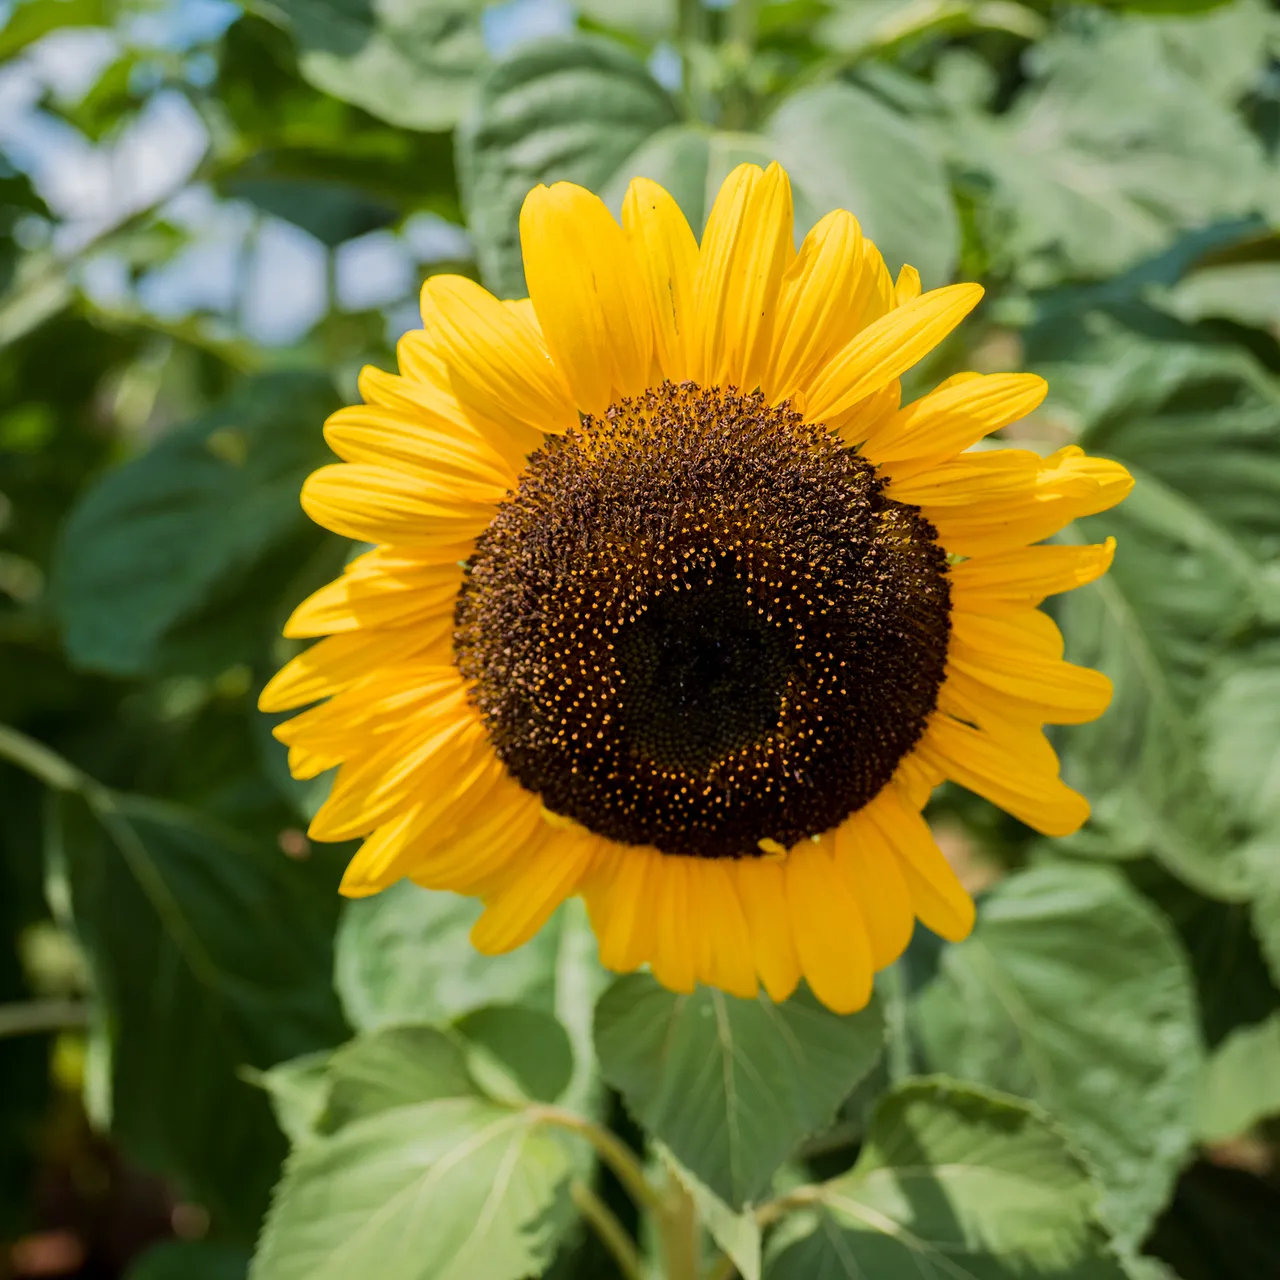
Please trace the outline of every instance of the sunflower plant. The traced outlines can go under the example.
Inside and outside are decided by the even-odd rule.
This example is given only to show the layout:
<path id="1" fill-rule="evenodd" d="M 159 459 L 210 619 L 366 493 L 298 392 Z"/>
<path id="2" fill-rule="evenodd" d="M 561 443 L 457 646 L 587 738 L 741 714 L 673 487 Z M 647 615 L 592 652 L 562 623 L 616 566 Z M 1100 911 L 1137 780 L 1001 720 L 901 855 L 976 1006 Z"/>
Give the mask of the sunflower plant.
<path id="1" fill-rule="evenodd" d="M 1274 296 L 1276 14 L 1260 1 L 1054 5 L 808 0 L 344 3 L 292 0 L 172 18 L 20 0 L 0 39 L 21 87 L 56 69 L 71 21 L 104 22 L 92 54 L 114 59 L 80 100 L 64 67 L 29 108 L 109 148 L 180 95 L 205 149 L 173 191 L 84 233 L 26 149 L 1 133 L 0 220 L 15 233 L 0 265 L 0 555 L 0 1273 L 25 1280 L 61 1262 L 118 1280 L 1245 1280 L 1276 1274 L 1280 1095 L 1280 681 L 1280 315 Z M 267 322 L 320 292 L 313 313 L 283 338 Z"/>

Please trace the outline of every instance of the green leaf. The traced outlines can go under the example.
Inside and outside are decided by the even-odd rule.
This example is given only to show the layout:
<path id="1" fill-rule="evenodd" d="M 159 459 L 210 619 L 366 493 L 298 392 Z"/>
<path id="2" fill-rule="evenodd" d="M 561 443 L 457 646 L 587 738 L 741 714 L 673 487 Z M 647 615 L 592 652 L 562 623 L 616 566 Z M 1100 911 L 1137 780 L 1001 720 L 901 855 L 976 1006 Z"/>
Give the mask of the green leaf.
<path id="1" fill-rule="evenodd" d="M 574 1062 L 573 1052 L 567 1032 L 550 1014 L 518 1005 L 491 1005 L 471 1012 L 458 1019 L 453 1027 L 471 1044 L 470 1069 L 477 1082 L 498 1100 L 511 1102 L 532 1101 L 554 1102 L 564 1093 L 573 1074 Z M 512 1096 L 503 1096 L 507 1089 L 513 1089 Z M 499 1073 L 499 1080 L 493 1081 L 494 1072 Z"/>
<path id="2" fill-rule="evenodd" d="M 346 903 L 336 941 L 335 984 L 351 1024 L 365 1030 L 396 1023 L 447 1021 L 487 1004 L 517 1003 L 550 1012 L 554 1007 L 559 925 L 555 919 L 528 944 L 505 956 L 484 957 L 471 946 L 468 933 L 483 909 L 480 901 L 444 892 L 428 891 L 406 880 L 374 896 Z"/>
<path id="3" fill-rule="evenodd" d="M 246 1280 L 249 1262 L 249 1254 L 233 1247 L 201 1241 L 197 1242 L 165 1242 L 150 1249 L 126 1272 L 126 1280 Z"/>
<path id="4" fill-rule="evenodd" d="M 866 234 L 876 243 L 893 273 L 905 262 L 917 266 L 927 289 L 950 281 L 959 247 L 959 229 L 947 175 L 930 139 L 919 126 L 852 85 L 832 82 L 801 90 L 786 98 L 765 127 L 776 157 L 790 175 L 796 192 L 797 230 L 801 233 L 833 208 L 845 208 L 857 216 Z"/>
<path id="5" fill-rule="evenodd" d="M 1220 98 L 1217 84 L 1203 83 L 1165 39 L 1165 23 L 1142 18 L 1099 17 L 1097 21 L 1067 28 L 1037 45 L 1032 79 L 1007 112 L 997 116 L 976 112 L 959 115 L 943 128 L 943 142 L 955 166 L 980 180 L 973 184 L 983 236 L 1000 269 L 1035 287 L 1067 277 L 1106 277 L 1164 248 L 1175 231 L 1259 208 L 1268 201 L 1263 150 L 1239 116 Z M 1259 69 L 1265 48 L 1260 41 L 1253 48 Z"/>
<path id="6" fill-rule="evenodd" d="M 1212 1055 L 1203 1081 L 1197 1119 L 1198 1136 L 1205 1141 L 1222 1141 L 1242 1135 L 1260 1120 L 1280 1113 L 1280 1014 L 1273 1014 L 1267 1021 L 1234 1030 Z"/>
<path id="7" fill-rule="evenodd" d="M 526 294 L 518 235 L 518 214 L 527 193 L 535 184 L 566 180 L 599 190 L 644 139 L 677 119 L 674 105 L 640 60 L 611 41 L 568 36 L 539 41 L 520 48 L 511 58 L 493 67 L 481 81 L 476 104 L 457 134 L 457 160 L 464 203 L 483 279 L 499 296 L 518 297 Z"/>
<path id="8" fill-rule="evenodd" d="M 53 31 L 67 27 L 105 26 L 109 23 L 112 15 L 111 6 L 104 0 L 23 0 L 8 11 L 6 20 L 0 30 L 0 60 L 7 60 L 22 52 L 26 47 Z"/>
<path id="9" fill-rule="evenodd" d="M 283 16 L 299 47 L 299 69 L 307 81 L 327 94 L 356 105 L 393 124 L 420 130 L 447 130 L 455 124 L 471 99 L 477 74 L 486 62 L 479 0 L 271 0 L 261 6 L 266 17 Z"/>
<path id="10" fill-rule="evenodd" d="M 264 1071 L 242 1070 L 241 1075 L 252 1083 L 266 1090 L 278 1125 L 293 1146 L 305 1141 L 316 1133 L 328 1099 L 329 1085 L 328 1071 L 331 1054 L 330 1050 L 322 1050 L 285 1061 Z"/>
<path id="11" fill-rule="evenodd" d="M 853 1171 L 814 1189 L 809 1208 L 787 1220 L 771 1241 L 765 1276 L 770 1280 L 862 1280 L 868 1277 L 927 1276 L 958 1280 L 1123 1280 L 1124 1273 L 1093 1217 L 1095 1190 L 1079 1160 L 1041 1112 L 1016 1101 L 940 1079 L 910 1081 L 885 1097 Z"/>
<path id="12" fill-rule="evenodd" d="M 773 144 L 761 135 L 729 132 L 688 125 L 675 125 L 661 130 L 645 140 L 620 166 L 602 190 L 604 200 L 617 216 L 620 212 L 628 183 L 635 177 L 649 178 L 665 188 L 678 203 L 694 231 L 700 235 L 719 188 L 732 169 L 743 162 L 766 166 L 776 158 Z"/>
<path id="13" fill-rule="evenodd" d="M 290 1158 L 250 1271 L 252 1280 L 349 1280 L 354 1275 L 396 1280 L 516 1280 L 539 1273 L 552 1257 L 564 1210 L 564 1190 L 573 1162 L 568 1148 L 529 1113 L 509 1110 L 476 1098 L 456 1098 L 400 1107 L 352 1122 L 333 1136 L 302 1147 Z"/>
<path id="14" fill-rule="evenodd" d="M 277 373 L 244 381 L 222 406 L 174 431 L 143 455 L 108 472 L 77 501 L 67 518 L 53 564 L 51 590 L 69 656 L 78 666 L 125 676 L 160 670 L 220 670 L 256 654 L 265 628 L 263 614 L 322 537 L 298 506 L 298 493 L 307 473 L 330 458 L 321 433 L 322 422 L 338 404 L 328 376 L 312 373 Z"/>
<path id="15" fill-rule="evenodd" d="M 1180 945 L 1167 922 L 1111 869 L 1064 863 L 1021 872 L 1001 882 L 983 899 L 972 937 L 942 953 L 939 975 L 919 996 L 915 1022 L 930 1066 L 956 1076 L 1034 1099 L 1061 1122 L 1096 1169 L 1105 1190 L 1101 1213 L 1120 1239 L 1136 1244 L 1166 1201 L 1189 1146 L 1202 1051 L 1191 981 Z"/>
<path id="16" fill-rule="evenodd" d="M 596 1046 L 604 1079 L 620 1091 L 634 1117 L 717 1195 L 736 1210 L 766 1191 L 774 1172 L 801 1140 L 827 1124 L 844 1098 L 875 1063 L 883 1047 L 884 1025 L 877 1003 L 852 1017 L 830 1013 L 804 988 L 780 1006 L 765 999 L 742 1000 L 702 987 L 689 996 L 670 992 L 646 974 L 619 977 L 601 999 L 596 1009 Z"/>
<path id="17" fill-rule="evenodd" d="M 1237 900 L 1249 894 L 1252 874 L 1239 846 L 1255 819 L 1234 809 L 1230 784 L 1231 729 L 1205 754 L 1206 724 L 1213 737 L 1212 702 L 1221 695 L 1224 663 L 1249 665 L 1248 648 L 1256 631 L 1280 618 L 1280 466 L 1272 446 L 1280 389 L 1240 351 L 1151 340 L 1090 314 L 1086 324 L 1043 326 L 1030 337 L 1034 365 L 1049 377 L 1058 406 L 1082 421 L 1085 448 L 1120 459 L 1135 475 L 1135 489 L 1118 509 L 1080 521 L 1076 536 L 1093 542 L 1113 534 L 1119 543 L 1112 572 L 1089 588 L 1068 594 L 1057 606 L 1071 660 L 1106 671 L 1116 687 L 1111 707 L 1101 720 L 1062 734 L 1064 775 L 1094 802 L 1094 821 L 1071 846 L 1095 856 L 1130 857 L 1149 852 L 1203 893 Z M 1108 366 L 1107 379 L 1095 376 L 1101 362 Z"/>
<path id="18" fill-rule="evenodd" d="M 343 184 L 304 179 L 244 176 L 231 178 L 220 184 L 221 189 L 229 198 L 246 200 L 265 212 L 290 222 L 306 231 L 328 247 L 334 247 L 348 240 L 389 225 L 397 219 L 396 208 Z"/>
<path id="19" fill-rule="evenodd" d="M 328 1101 L 318 1125 L 322 1130 L 335 1131 L 352 1121 L 405 1105 L 451 1098 L 473 1097 L 477 1091 L 467 1069 L 463 1046 L 439 1028 L 418 1025 L 384 1028 L 371 1034 L 360 1036 L 335 1051 L 327 1063 Z"/>
<path id="20" fill-rule="evenodd" d="M 52 799 L 47 848 L 51 900 L 69 918 L 86 954 L 100 1016 L 94 1052 L 109 1051 L 109 1108 L 113 1132 L 138 1163 L 176 1178 L 228 1228 L 251 1239 L 283 1151 L 265 1095 L 237 1077 L 242 1065 L 265 1067 L 339 1041 L 345 1032 L 329 985 L 331 913 L 306 880 L 306 869 L 290 863 L 275 849 L 261 850 L 191 812 L 134 797 L 98 796 L 93 812 L 80 797 L 66 793 Z"/>

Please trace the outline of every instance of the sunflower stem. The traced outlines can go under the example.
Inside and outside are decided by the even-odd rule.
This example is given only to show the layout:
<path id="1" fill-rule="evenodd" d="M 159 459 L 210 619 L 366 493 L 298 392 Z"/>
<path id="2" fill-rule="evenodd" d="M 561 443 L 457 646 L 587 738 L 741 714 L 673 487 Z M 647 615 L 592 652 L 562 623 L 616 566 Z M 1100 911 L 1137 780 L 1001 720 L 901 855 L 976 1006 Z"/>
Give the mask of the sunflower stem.
<path id="1" fill-rule="evenodd" d="M 576 1113 L 553 1106 L 534 1107 L 534 1119 L 577 1134 L 586 1140 L 615 1175 L 637 1204 L 660 1220 L 666 1208 L 664 1199 L 648 1178 L 638 1157 L 611 1132 Z"/>
<path id="2" fill-rule="evenodd" d="M 679 0 L 677 28 L 677 34 L 681 65 L 681 98 L 687 118 L 691 121 L 698 121 L 700 117 L 693 48 L 703 39 L 703 9 L 701 0 Z"/>
<path id="3" fill-rule="evenodd" d="M 616 1263 L 625 1280 L 642 1280 L 642 1271 L 639 1253 L 634 1241 L 609 1208 L 588 1185 L 576 1179 L 571 1185 L 570 1192 L 573 1202 L 583 1217 L 594 1230 Z"/>
<path id="4" fill-rule="evenodd" d="M 666 1280 L 699 1280 L 701 1272 L 700 1226 L 693 1198 L 676 1177 L 669 1177 L 664 1210 L 657 1220 L 660 1233 L 666 1269 Z"/>
<path id="5" fill-rule="evenodd" d="M 88 1015 L 87 1005 L 78 1001 L 49 999 L 0 1005 L 0 1039 L 25 1035 L 52 1032 L 83 1027 L 86 1023 Z"/>

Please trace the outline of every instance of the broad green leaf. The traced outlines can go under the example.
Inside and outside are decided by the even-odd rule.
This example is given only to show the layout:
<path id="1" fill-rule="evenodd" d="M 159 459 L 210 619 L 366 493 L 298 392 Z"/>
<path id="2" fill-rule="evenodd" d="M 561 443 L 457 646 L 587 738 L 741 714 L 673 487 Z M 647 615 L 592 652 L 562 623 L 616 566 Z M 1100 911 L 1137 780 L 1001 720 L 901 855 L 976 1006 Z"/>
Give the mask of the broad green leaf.
<path id="1" fill-rule="evenodd" d="M 832 82 L 802 90 L 786 98 L 765 127 L 776 157 L 790 175 L 797 197 L 797 231 L 802 232 L 833 208 L 845 208 L 857 216 L 865 233 L 876 243 L 893 273 L 905 262 L 919 268 L 926 289 L 949 282 L 958 252 L 959 228 L 946 173 L 931 140 L 919 126 L 852 85 Z"/>
<path id="2" fill-rule="evenodd" d="M 1062 1124 L 1097 1171 L 1105 1192 L 1100 1211 L 1120 1239 L 1136 1244 L 1165 1203 L 1190 1144 L 1202 1051 L 1192 986 L 1185 957 L 1170 925 L 1111 869 L 1064 863 L 1021 872 L 1000 883 L 983 899 L 972 937 L 942 953 L 939 975 L 919 996 L 915 1025 L 932 1068 L 1036 1100 Z"/>
<path id="3" fill-rule="evenodd" d="M 749 163 L 766 166 L 776 158 L 774 145 L 762 135 L 730 132 L 682 124 L 663 129 L 646 139 L 619 167 L 602 191 L 603 198 L 616 215 L 620 214 L 628 183 L 635 177 L 644 177 L 656 182 L 670 193 L 680 206 L 695 233 L 700 236 L 717 193 L 725 178 L 738 164 Z"/>
<path id="4" fill-rule="evenodd" d="M 1177 230 L 1260 208 L 1268 201 L 1262 149 L 1238 115 L 1220 100 L 1218 86 L 1202 83 L 1163 39 L 1163 22 L 1146 18 L 1102 18 L 1062 30 L 1039 44 L 1030 65 L 1034 76 L 1007 112 L 997 116 L 974 112 L 958 115 L 942 132 L 951 161 L 968 174 L 980 174 L 991 195 L 978 204 L 979 226 L 999 266 L 1029 285 L 1042 286 L 1066 277 L 1104 277 L 1162 249 Z"/>
<path id="5" fill-rule="evenodd" d="M 818 25 L 817 34 L 821 44 L 845 54 L 880 52 L 922 37 L 945 35 L 950 36 L 984 30 L 1003 30 L 1027 39 L 1036 39 L 1044 33 L 1044 23 L 1035 12 L 1021 4 L 975 0 L 926 0 L 922 3 L 904 3 L 900 0 L 838 0 L 829 16 Z"/>
<path id="6" fill-rule="evenodd" d="M 1229 320 L 1247 326 L 1272 329 L 1280 323 L 1280 262 L 1258 262 L 1207 267 L 1192 273 L 1161 297 L 1161 305 L 1182 320 L 1192 323 L 1208 318 Z"/>
<path id="7" fill-rule="evenodd" d="M 655 40 L 673 31 L 677 17 L 677 0 L 577 0 L 576 8 L 581 16 L 594 23 L 633 34 L 645 40 Z"/>
<path id="8" fill-rule="evenodd" d="M 276 849 L 259 849 L 191 812 L 134 797 L 98 797 L 93 812 L 80 797 L 63 793 L 51 805 L 48 841 L 51 899 L 68 916 L 85 951 L 101 1016 L 98 1045 L 110 1052 L 108 1086 L 112 1131 L 139 1164 L 171 1176 L 211 1209 L 226 1228 L 251 1238 L 283 1151 L 265 1095 L 237 1077 L 243 1065 L 262 1068 L 340 1041 L 345 1031 L 329 985 L 331 911 L 306 881 L 306 869 L 289 863 Z"/>
<path id="9" fill-rule="evenodd" d="M 364 1030 L 405 1022 L 445 1022 L 486 1004 L 519 1003 L 547 1011 L 554 1009 L 558 924 L 555 920 L 525 946 L 503 957 L 480 955 L 469 942 L 469 931 L 483 910 L 479 901 L 444 892 L 424 890 L 406 880 L 372 897 L 346 903 L 336 941 L 335 983 L 347 1016 L 354 1026 Z"/>
<path id="10" fill-rule="evenodd" d="M 482 80 L 476 104 L 457 134 L 457 162 L 464 203 L 483 279 L 499 296 L 518 297 L 526 293 L 519 245 L 518 218 L 523 199 L 534 185 L 566 180 L 599 190 L 644 139 L 677 119 L 674 104 L 637 57 L 604 39 L 566 37 L 533 42 L 490 70 Z"/>
<path id="11" fill-rule="evenodd" d="M 631 1113 L 712 1191 L 736 1210 L 768 1189 L 772 1175 L 800 1141 L 829 1122 L 841 1102 L 875 1063 L 883 1047 L 884 1024 L 877 1004 L 853 1016 L 839 1016 L 824 1008 L 805 988 L 779 1006 L 763 998 L 744 1001 L 704 987 L 687 996 L 670 992 L 647 975 L 626 975 L 615 981 L 596 1006 L 596 1046 L 604 1079 L 620 1091 Z"/>
<path id="12" fill-rule="evenodd" d="M 224 181 L 220 187 L 230 198 L 246 200 L 261 210 L 299 226 L 327 246 L 333 247 L 347 240 L 387 226 L 396 220 L 397 210 L 382 201 L 372 199 L 357 189 L 342 184 L 303 179 L 245 176 Z"/>
<path id="13" fill-rule="evenodd" d="M 125 1280 L 246 1280 L 250 1256 L 245 1252 L 230 1246 L 201 1241 L 197 1242 L 165 1242 L 150 1249 L 127 1271 Z"/>
<path id="14" fill-rule="evenodd" d="M 883 1100 L 854 1170 L 815 1189 L 808 1208 L 788 1219 L 772 1239 L 765 1273 L 768 1280 L 865 1280 L 869 1277 L 917 1276 L 953 1280 L 1122 1280 L 1125 1274 L 1093 1216 L 1095 1190 L 1083 1165 L 1042 1112 L 1018 1102 L 940 1078 L 906 1082 Z"/>
<path id="15" fill-rule="evenodd" d="M 1237 1028 L 1216 1050 L 1209 1061 L 1202 1085 L 1197 1120 L 1198 1136 L 1205 1141 L 1223 1141 L 1243 1134 L 1260 1120 L 1280 1113 L 1280 1014 L 1273 1014 L 1268 1020 L 1251 1026 Z"/>
<path id="16" fill-rule="evenodd" d="M 267 17 L 283 16 L 298 45 L 300 73 L 317 89 L 358 106 L 391 123 L 416 130 L 447 130 L 455 124 L 472 97 L 475 80 L 486 60 L 481 23 L 482 0 L 272 0 L 261 8 Z"/>
<path id="17" fill-rule="evenodd" d="M 1205 894 L 1238 899 L 1248 894 L 1251 874 L 1238 845 L 1252 818 L 1232 811 L 1232 793 L 1222 791 L 1224 771 L 1205 751 L 1205 718 L 1224 662 L 1246 663 L 1253 634 L 1280 616 L 1280 465 L 1273 447 L 1274 424 L 1280 411 L 1280 388 L 1242 353 L 1141 337 L 1091 314 L 1085 323 L 1044 324 L 1031 335 L 1032 364 L 1049 377 L 1057 405 L 1083 424 L 1082 445 L 1120 460 L 1135 474 L 1135 489 L 1119 508 L 1080 521 L 1075 536 L 1092 542 L 1113 534 L 1119 543 L 1112 572 L 1089 588 L 1066 595 L 1056 606 L 1072 660 L 1104 670 L 1116 686 L 1112 706 L 1094 725 L 1073 726 L 1061 736 L 1065 776 L 1094 802 L 1094 822 L 1072 845 L 1095 856 L 1124 857 L 1149 852 Z"/>
<path id="18" fill-rule="evenodd" d="M 330 1056 L 326 1071 L 329 1098 L 318 1125 L 326 1131 L 335 1131 L 352 1121 L 398 1107 L 427 1101 L 475 1096 L 476 1090 L 468 1071 L 463 1046 L 439 1028 L 413 1025 L 385 1028 L 349 1041 Z"/>
<path id="19" fill-rule="evenodd" d="M 574 1055 L 567 1032 L 551 1014 L 517 1005 L 490 1005 L 465 1014 L 454 1023 L 454 1030 L 469 1043 L 468 1066 L 477 1082 L 499 1101 L 532 1101 L 555 1102 L 565 1091 L 574 1072 Z"/>
<path id="20" fill-rule="evenodd" d="M 354 1276 L 391 1280 L 512 1280 L 538 1274 L 551 1258 L 564 1213 L 563 1196 L 573 1160 L 567 1146 L 530 1113 L 509 1110 L 476 1098 L 456 1098 L 400 1107 L 352 1122 L 335 1135 L 300 1148 L 290 1158 L 251 1267 L 251 1280 L 349 1280 Z"/>
<path id="21" fill-rule="evenodd" d="M 329 378 L 315 373 L 276 373 L 245 381 L 222 406 L 174 431 L 146 453 L 108 472 L 77 501 L 66 521 L 53 566 L 51 590 L 68 653 L 76 665 L 117 675 L 138 675 L 158 669 L 219 671 L 256 653 L 269 624 L 263 616 L 321 536 L 298 506 L 298 493 L 307 473 L 330 458 L 321 433 L 322 422 L 338 403 Z"/>
<path id="22" fill-rule="evenodd" d="M 264 1071 L 242 1070 L 241 1074 L 251 1082 L 266 1090 L 278 1125 L 292 1145 L 298 1145 L 314 1135 L 325 1111 L 329 1092 L 329 1064 L 332 1053 L 328 1050 L 322 1050 L 282 1062 Z"/>

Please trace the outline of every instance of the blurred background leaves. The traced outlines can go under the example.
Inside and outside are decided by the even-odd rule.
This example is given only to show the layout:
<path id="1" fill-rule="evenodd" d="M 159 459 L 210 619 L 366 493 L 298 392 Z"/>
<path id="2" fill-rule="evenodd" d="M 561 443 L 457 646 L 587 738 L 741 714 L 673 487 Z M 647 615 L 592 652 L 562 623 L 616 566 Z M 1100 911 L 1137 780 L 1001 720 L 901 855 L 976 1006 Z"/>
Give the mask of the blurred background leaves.
<path id="1" fill-rule="evenodd" d="M 1250 1278 L 1279 1271 L 1280 929 L 1280 14 L 1263 0 L 738 0 L 734 4 L 616 0 L 10 0 L 0 10 L 0 716 L 0 1180 L 0 1275 L 241 1280 L 291 1141 L 294 1146 L 254 1275 L 360 1275 L 609 1277 L 626 1271 L 583 1226 L 602 1206 L 629 1232 L 637 1225 L 623 1172 L 591 1143 L 605 1134 L 668 1179 L 704 1218 L 708 1275 L 917 1274 L 894 1234 L 909 1224 L 928 1249 L 963 1238 L 963 1265 L 984 1276 Z M 776 159 L 792 173 L 800 232 L 834 205 L 852 208 L 893 267 L 910 260 L 928 285 L 978 278 L 989 291 L 978 315 L 916 374 L 914 391 L 960 369 L 1034 368 L 1050 379 L 1051 397 L 1009 439 L 1044 451 L 1074 442 L 1124 462 L 1139 479 L 1129 501 L 1064 536 L 1119 539 L 1113 573 L 1054 606 L 1072 659 L 1107 670 L 1117 694 L 1105 718 L 1061 733 L 1065 771 L 1094 804 L 1080 835 L 1050 844 L 976 799 L 944 788 L 930 818 L 981 902 L 975 937 L 948 949 L 922 930 L 867 1015 L 839 1020 L 797 999 L 780 1010 L 701 995 L 683 1004 L 640 977 L 609 984 L 582 915 L 568 910 L 522 952 L 489 962 L 467 946 L 473 904 L 406 888 L 340 908 L 335 887 L 347 850 L 311 846 L 303 831 L 328 782 L 293 783 L 254 696 L 292 646 L 278 635 L 291 606 L 337 571 L 350 549 L 307 523 L 296 503 L 301 478 L 327 455 L 318 427 L 368 362 L 390 369 L 425 274 L 459 270 L 507 297 L 524 293 L 515 219 L 529 186 L 566 178 L 594 188 L 616 209 L 632 175 L 662 181 L 699 229 L 719 182 L 736 163 Z M 362 1236 L 368 1210 L 419 1190 L 457 1157 L 437 1222 L 495 1214 L 491 1249 L 406 1215 L 403 1233 Z M 809 1065 L 764 1081 L 749 1072 L 787 1044 Z M 486 1201 L 497 1168 L 518 1171 L 510 1196 Z M 960 1182 L 940 1170 L 978 1148 L 984 1153 Z M 673 1074 L 655 1046 L 675 1044 L 692 1065 Z M 327 1212 L 330 1178 L 342 1181 L 348 1214 Z"/>

